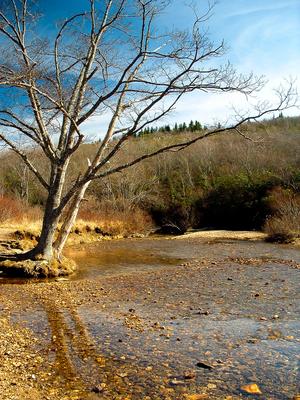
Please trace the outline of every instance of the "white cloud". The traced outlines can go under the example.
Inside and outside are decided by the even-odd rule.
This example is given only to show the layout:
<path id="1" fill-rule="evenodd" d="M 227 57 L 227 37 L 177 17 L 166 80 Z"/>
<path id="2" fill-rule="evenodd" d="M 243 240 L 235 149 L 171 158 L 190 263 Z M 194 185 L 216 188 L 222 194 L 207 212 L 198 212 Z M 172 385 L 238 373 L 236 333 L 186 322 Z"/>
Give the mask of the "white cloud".
<path id="1" fill-rule="evenodd" d="M 242 113 L 253 110 L 253 106 L 259 102 L 265 101 L 272 105 L 276 104 L 277 100 L 274 90 L 279 87 L 281 82 L 284 86 L 285 81 L 279 80 L 276 77 L 269 80 L 269 82 L 263 90 L 262 90 L 254 96 L 247 98 L 243 95 L 239 93 L 226 93 L 204 94 L 194 93 L 185 97 L 178 105 L 177 109 L 170 118 L 170 122 L 195 120 L 195 119 L 199 120 L 202 124 L 210 125 L 219 122 L 223 124 L 232 122 L 237 118 L 234 110 L 238 110 Z M 284 111 L 284 115 L 299 115 L 299 109 L 295 107 Z"/>
<path id="2" fill-rule="evenodd" d="M 99 115 L 95 115 L 91 117 L 82 124 L 81 127 L 82 132 L 86 135 L 88 141 L 96 141 L 103 137 L 104 136 L 109 122 L 111 117 L 110 113 L 106 113 L 108 114 Z"/>

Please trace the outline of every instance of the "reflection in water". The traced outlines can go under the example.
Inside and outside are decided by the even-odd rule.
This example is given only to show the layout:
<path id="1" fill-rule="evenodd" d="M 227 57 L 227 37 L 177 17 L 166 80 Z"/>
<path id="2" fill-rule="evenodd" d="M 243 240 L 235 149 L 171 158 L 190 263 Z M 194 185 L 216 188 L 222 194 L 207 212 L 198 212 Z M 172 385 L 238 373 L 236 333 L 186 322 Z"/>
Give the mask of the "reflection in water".
<path id="1" fill-rule="evenodd" d="M 66 302 L 63 307 L 43 298 L 42 303 L 47 316 L 51 337 L 50 352 L 55 355 L 52 364 L 54 369 L 53 382 L 54 387 L 64 387 L 69 399 L 88 399 L 93 391 L 102 393 L 102 399 L 111 399 L 118 394 L 123 395 L 132 394 L 132 399 L 139 399 L 148 392 L 153 395 L 153 399 L 167 398 L 163 396 L 175 390 L 163 387 L 161 377 L 144 368 L 127 360 L 124 354 L 116 354 L 110 351 L 107 335 L 104 342 L 100 332 L 96 339 L 91 337 L 82 319 L 70 303 Z M 117 332 L 111 332 L 112 336 Z"/>

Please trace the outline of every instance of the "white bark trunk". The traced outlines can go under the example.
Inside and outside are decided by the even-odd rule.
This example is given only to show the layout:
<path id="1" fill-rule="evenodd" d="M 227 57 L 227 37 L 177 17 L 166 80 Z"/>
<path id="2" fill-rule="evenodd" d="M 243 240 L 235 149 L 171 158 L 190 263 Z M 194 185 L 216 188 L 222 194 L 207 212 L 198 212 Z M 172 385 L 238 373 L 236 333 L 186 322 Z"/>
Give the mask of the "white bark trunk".
<path id="1" fill-rule="evenodd" d="M 55 235 L 59 220 L 60 215 L 57 211 L 61 199 L 62 189 L 64 184 L 66 171 L 68 163 L 67 161 L 65 165 L 60 168 L 55 167 L 52 171 L 52 175 L 51 179 L 53 182 L 48 197 L 46 204 L 45 209 L 42 228 L 40 237 L 37 245 L 29 254 L 34 258 L 42 258 L 50 260 L 54 257 L 53 244 L 55 239 Z"/>
<path id="2" fill-rule="evenodd" d="M 80 204 L 90 183 L 91 182 L 87 182 L 76 194 L 73 199 L 72 203 L 65 218 L 62 226 L 59 232 L 56 240 L 54 244 L 54 248 L 56 253 L 59 258 L 60 256 L 68 237 L 74 224 L 78 214 Z"/>

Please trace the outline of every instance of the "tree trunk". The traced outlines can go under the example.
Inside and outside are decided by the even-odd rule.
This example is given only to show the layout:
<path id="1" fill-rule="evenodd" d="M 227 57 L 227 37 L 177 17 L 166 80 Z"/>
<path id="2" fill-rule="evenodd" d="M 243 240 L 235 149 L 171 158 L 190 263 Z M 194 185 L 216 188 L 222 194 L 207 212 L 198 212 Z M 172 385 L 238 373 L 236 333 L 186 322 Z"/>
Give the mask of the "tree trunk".
<path id="1" fill-rule="evenodd" d="M 54 246 L 55 251 L 58 258 L 60 259 L 62 251 L 69 235 L 77 217 L 80 205 L 81 202 L 90 183 L 91 182 L 87 182 L 75 195 L 73 199 L 72 203 L 65 218 L 62 226 L 55 241 Z"/>
<path id="2" fill-rule="evenodd" d="M 52 167 L 51 174 L 51 187 L 48 196 L 45 208 L 41 233 L 37 246 L 28 253 L 29 257 L 44 259 L 50 261 L 54 258 L 53 246 L 54 238 L 58 223 L 60 215 L 57 210 L 60 204 L 61 197 L 63 185 L 64 185 L 66 169 L 68 163 L 64 163 L 66 165 L 57 167 L 57 166 Z"/>
<path id="3" fill-rule="evenodd" d="M 26 253 L 0 256 L 0 269 L 6 273 L 16 275 L 22 275 L 38 277 L 53 277 L 61 275 L 68 275 L 74 272 L 76 268 L 76 264 L 71 260 L 61 257 L 61 253 L 78 213 L 79 207 L 89 183 L 86 183 L 75 195 L 66 218 L 56 240 L 55 237 L 59 220 L 61 214 L 60 205 L 62 191 L 65 175 L 65 167 L 57 168 L 55 167 L 51 173 L 51 188 L 46 203 L 41 234 L 38 243 L 34 248 Z"/>
<path id="4" fill-rule="evenodd" d="M 40 237 L 37 245 L 31 252 L 34 258 L 41 258 L 49 261 L 53 259 L 55 255 L 53 251 L 54 236 L 57 228 L 59 217 L 53 210 L 44 214 L 43 224 Z"/>
<path id="5" fill-rule="evenodd" d="M 14 260 L 24 262 L 19 265 L 20 270 L 24 267 L 26 274 L 34 276 L 50 276 L 67 275 L 71 273 L 75 270 L 75 263 L 68 259 L 61 260 L 58 256 L 58 254 L 54 247 L 55 237 L 59 220 L 61 213 L 59 210 L 67 163 L 63 166 L 53 167 L 51 173 L 51 186 L 45 208 L 41 233 L 37 245 L 31 250 L 25 253 L 15 255 Z"/>

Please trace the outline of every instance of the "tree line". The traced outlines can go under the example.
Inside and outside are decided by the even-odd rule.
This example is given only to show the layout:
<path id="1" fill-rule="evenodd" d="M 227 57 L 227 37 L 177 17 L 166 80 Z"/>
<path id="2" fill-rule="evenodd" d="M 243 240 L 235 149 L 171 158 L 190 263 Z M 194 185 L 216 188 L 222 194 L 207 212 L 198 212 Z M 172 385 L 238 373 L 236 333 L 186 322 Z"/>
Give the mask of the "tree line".
<path id="1" fill-rule="evenodd" d="M 202 124 L 197 120 L 193 121 L 192 119 L 189 123 L 184 122 L 182 123 L 177 123 L 177 122 L 172 126 L 169 124 L 153 127 L 154 126 L 148 127 L 147 127 L 139 132 L 136 136 L 140 136 L 157 133 L 171 133 L 192 132 L 199 132 L 208 128 L 204 125 L 203 127 Z"/>

